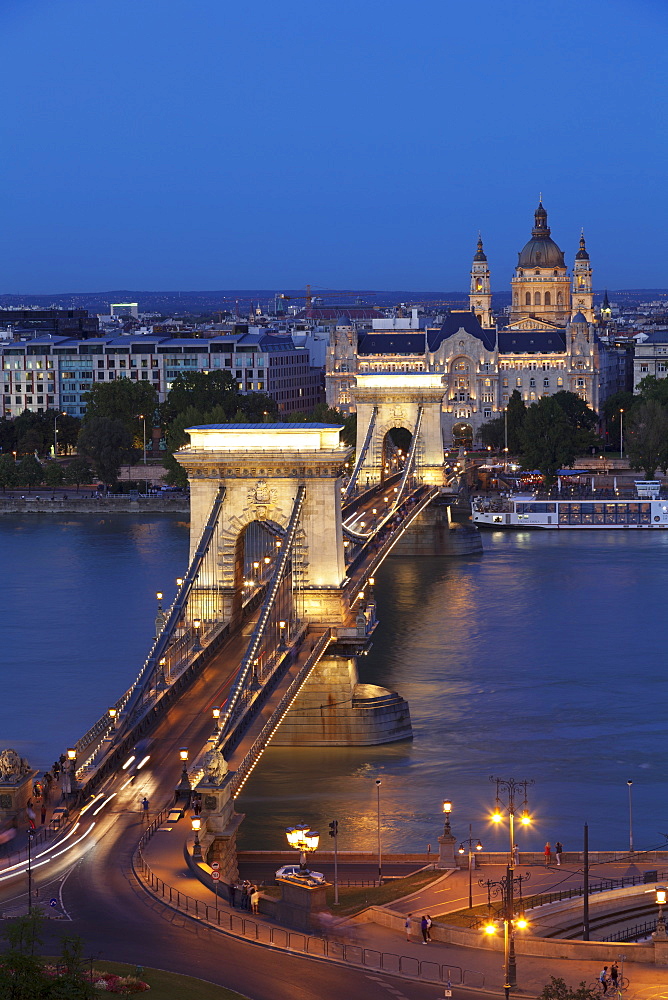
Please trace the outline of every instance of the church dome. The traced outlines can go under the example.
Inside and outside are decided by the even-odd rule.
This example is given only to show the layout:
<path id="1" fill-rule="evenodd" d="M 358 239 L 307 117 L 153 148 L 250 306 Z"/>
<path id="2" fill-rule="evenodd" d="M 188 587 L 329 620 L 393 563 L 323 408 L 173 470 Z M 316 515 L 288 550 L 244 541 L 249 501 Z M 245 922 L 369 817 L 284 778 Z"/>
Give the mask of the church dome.
<path id="1" fill-rule="evenodd" d="M 580 236 L 580 244 L 579 249 L 576 254 L 576 260 L 589 260 L 590 258 L 586 248 L 585 242 L 584 233 Z"/>
<path id="2" fill-rule="evenodd" d="M 483 243 L 481 238 L 479 237 L 477 245 L 477 251 L 473 259 L 475 263 L 476 262 L 486 262 L 487 258 L 483 250 Z"/>
<path id="3" fill-rule="evenodd" d="M 551 239 L 550 234 L 551 230 L 547 224 L 547 213 L 541 202 L 535 212 L 535 225 L 532 231 L 532 237 L 526 244 L 519 255 L 518 268 L 561 268 L 565 267 L 564 256 L 557 244 Z"/>

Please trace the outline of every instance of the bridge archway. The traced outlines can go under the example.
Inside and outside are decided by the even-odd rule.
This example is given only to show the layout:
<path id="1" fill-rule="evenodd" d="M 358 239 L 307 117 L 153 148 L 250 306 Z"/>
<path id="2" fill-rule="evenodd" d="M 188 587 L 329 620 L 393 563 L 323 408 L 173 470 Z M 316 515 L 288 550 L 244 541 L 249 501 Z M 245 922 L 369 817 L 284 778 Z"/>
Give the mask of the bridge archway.
<path id="1" fill-rule="evenodd" d="M 465 421 L 461 421 L 454 424 L 452 432 L 453 444 L 456 447 L 471 448 L 473 441 L 473 429 L 471 424 Z"/>
<path id="2" fill-rule="evenodd" d="M 386 437 L 394 428 L 402 428 L 412 436 L 418 427 L 417 440 L 415 444 L 415 473 L 422 482 L 431 485 L 444 485 L 444 456 L 441 423 L 441 405 L 445 390 L 442 375 L 433 373 L 384 372 L 380 373 L 358 374 L 355 387 L 351 391 L 356 403 L 357 413 L 357 442 L 358 482 L 363 485 L 383 482 Z"/>
<path id="3" fill-rule="evenodd" d="M 242 606 L 270 576 L 275 560 L 277 550 L 280 546 L 280 540 L 284 533 L 283 529 L 278 523 L 271 521 L 262 521 L 255 519 L 249 521 L 241 530 L 237 536 L 234 548 L 234 585 L 235 599 L 233 612 L 240 611 Z"/>
<path id="4" fill-rule="evenodd" d="M 409 453 L 413 435 L 408 428 L 401 426 L 389 428 L 385 435 L 383 441 L 383 451 L 381 477 L 381 482 L 402 469 Z"/>

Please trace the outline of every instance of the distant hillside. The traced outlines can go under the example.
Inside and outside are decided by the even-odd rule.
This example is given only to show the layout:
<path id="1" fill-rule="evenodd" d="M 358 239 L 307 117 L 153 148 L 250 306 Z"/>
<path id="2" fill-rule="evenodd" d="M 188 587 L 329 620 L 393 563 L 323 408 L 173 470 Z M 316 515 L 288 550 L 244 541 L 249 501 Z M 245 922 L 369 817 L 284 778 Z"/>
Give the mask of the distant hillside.
<path id="1" fill-rule="evenodd" d="M 252 289 L 205 291 L 133 291 L 125 289 L 100 292 L 59 293 L 38 295 L 0 294 L 0 307 L 83 308 L 92 313 L 108 313 L 111 302 L 138 302 L 140 312 L 156 312 L 166 315 L 210 315 L 231 310 L 244 314 L 259 304 L 262 309 L 272 308 L 278 289 Z M 322 292 L 322 303 L 330 307 L 344 307 L 359 304 L 382 307 L 394 306 L 400 303 L 428 305 L 434 303 L 444 304 L 454 308 L 467 308 L 469 292 L 457 291 L 425 292 L 421 291 L 399 290 L 370 293 L 359 293 L 348 291 Z M 668 297 L 668 289 L 635 289 L 611 290 L 607 291 L 611 300 L 628 304 Z M 286 297 L 286 304 L 302 306 L 305 302 L 304 289 L 280 289 Z M 510 304 L 510 292 L 501 291 L 493 294 L 493 307 L 498 310 Z M 595 294 L 596 303 L 602 300 L 603 290 Z M 319 293 L 314 288 L 312 294 L 316 299 Z"/>

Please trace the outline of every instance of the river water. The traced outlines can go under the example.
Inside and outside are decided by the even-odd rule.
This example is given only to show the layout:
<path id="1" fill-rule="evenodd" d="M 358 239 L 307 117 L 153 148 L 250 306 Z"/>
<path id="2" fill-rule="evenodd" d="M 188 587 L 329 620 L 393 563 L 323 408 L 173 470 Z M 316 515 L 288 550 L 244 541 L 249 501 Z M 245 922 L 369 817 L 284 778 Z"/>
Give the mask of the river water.
<path id="1" fill-rule="evenodd" d="M 546 839 L 576 850 L 581 844 L 583 821 L 589 821 L 592 847 L 623 848 L 629 841 L 628 779 L 633 780 L 633 827 L 635 848 L 659 845 L 668 830 L 666 712 L 666 617 L 663 606 L 668 594 L 668 532 L 609 531 L 496 532 L 483 535 L 484 554 L 460 560 L 390 558 L 378 576 L 376 585 L 380 622 L 370 656 L 361 659 L 361 679 L 397 690 L 410 702 L 414 733 L 412 742 L 377 748 L 269 749 L 246 785 L 236 807 L 247 815 L 240 834 L 241 846 L 267 849 L 284 846 L 283 827 L 304 820 L 326 834 L 328 820 L 338 818 L 341 849 L 376 847 L 377 778 L 381 778 L 380 805 L 385 850 L 437 850 L 442 798 L 453 800 L 453 829 L 458 837 L 468 836 L 468 823 L 487 849 L 503 848 L 507 835 L 487 822 L 496 791 L 488 777 L 534 779 L 528 798 L 535 824 L 518 834 L 521 848 L 541 849 Z M 0 636 L 1 648 L 0 747 L 12 746 L 43 768 L 90 725 L 132 680 L 151 643 L 156 589 L 171 597 L 187 558 L 187 525 L 173 515 L 156 515 L 149 522 L 128 514 L 98 517 L 7 516 L 0 520 Z"/>

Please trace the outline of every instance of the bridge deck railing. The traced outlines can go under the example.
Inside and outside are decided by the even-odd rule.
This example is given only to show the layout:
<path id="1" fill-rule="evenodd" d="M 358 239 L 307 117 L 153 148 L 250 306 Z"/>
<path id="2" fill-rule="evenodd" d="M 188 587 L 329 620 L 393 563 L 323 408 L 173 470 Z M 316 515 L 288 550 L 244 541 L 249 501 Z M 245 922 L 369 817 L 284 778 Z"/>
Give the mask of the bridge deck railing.
<path id="1" fill-rule="evenodd" d="M 170 807 L 166 807 L 154 820 L 141 837 L 132 862 L 135 876 L 153 895 L 177 911 L 236 937 L 313 957 L 328 959 L 337 963 L 442 985 L 463 985 L 474 988 L 484 988 L 486 979 L 482 972 L 367 947 L 353 937 L 356 928 L 343 928 L 328 935 L 310 934 L 245 916 L 242 911 L 228 909 L 225 902 L 208 903 L 187 894 L 155 875 L 145 857 L 143 849 L 167 817 Z"/>

